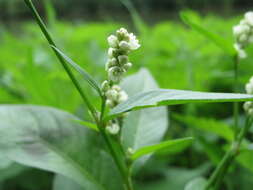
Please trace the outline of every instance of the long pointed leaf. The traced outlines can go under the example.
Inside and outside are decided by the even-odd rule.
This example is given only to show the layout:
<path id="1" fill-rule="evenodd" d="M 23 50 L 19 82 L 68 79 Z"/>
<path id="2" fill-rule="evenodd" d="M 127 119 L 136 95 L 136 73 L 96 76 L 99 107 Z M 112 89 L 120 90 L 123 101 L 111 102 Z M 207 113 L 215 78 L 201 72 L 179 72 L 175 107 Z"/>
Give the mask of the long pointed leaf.
<path id="1" fill-rule="evenodd" d="M 131 97 L 126 101 L 120 104 L 113 109 L 111 111 L 109 115 L 106 119 L 113 118 L 125 112 L 133 110 L 137 110 L 150 107 L 155 107 L 167 105 L 174 105 L 199 102 L 203 103 L 226 102 L 234 102 L 253 101 L 253 95 L 242 94 L 226 93 L 212 93 L 192 91 L 163 89 L 155 90 L 137 94 Z"/>
<path id="2" fill-rule="evenodd" d="M 232 56 L 234 56 L 236 53 L 235 49 L 233 48 L 233 44 L 226 40 L 220 36 L 214 33 L 213 33 L 206 29 L 196 23 L 192 22 L 190 18 L 188 18 L 188 16 L 186 12 L 182 12 L 181 11 L 180 16 L 184 23 L 185 23 L 191 27 L 194 30 L 205 37 L 213 42 L 219 47 L 226 52 Z"/>
<path id="3" fill-rule="evenodd" d="M 67 62 L 68 63 L 77 71 L 78 71 L 89 84 L 92 87 L 97 91 L 100 96 L 102 96 L 102 93 L 99 86 L 95 80 L 90 76 L 88 72 L 87 72 L 81 67 L 77 64 L 71 59 L 67 56 L 60 50 L 57 48 L 58 47 L 52 46 Z"/>
<path id="4" fill-rule="evenodd" d="M 164 150 L 165 152 L 167 148 L 169 152 L 169 149 L 177 148 L 181 146 L 185 146 L 186 142 L 187 144 L 191 144 L 193 140 L 192 136 L 187 138 L 178 139 L 174 140 L 170 140 L 163 142 L 160 143 L 155 145 L 148 146 L 141 148 L 134 152 L 135 153 L 131 156 L 132 160 L 135 160 L 145 155 L 153 153 L 157 151 L 161 151 Z"/>

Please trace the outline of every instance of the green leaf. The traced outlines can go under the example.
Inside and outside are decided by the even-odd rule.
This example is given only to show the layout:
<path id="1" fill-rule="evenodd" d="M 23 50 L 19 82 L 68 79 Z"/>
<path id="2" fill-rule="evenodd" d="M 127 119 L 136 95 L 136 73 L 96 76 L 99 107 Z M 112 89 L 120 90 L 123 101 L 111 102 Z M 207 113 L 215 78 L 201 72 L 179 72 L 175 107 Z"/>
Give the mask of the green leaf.
<path id="1" fill-rule="evenodd" d="M 192 22 L 193 21 L 189 18 L 188 13 L 183 11 L 184 12 L 180 12 L 180 16 L 184 23 L 188 25 L 194 30 L 208 39 L 213 42 L 219 47 L 227 53 L 232 56 L 236 55 L 236 52 L 234 48 L 232 43 L 216 34 L 211 32 L 203 27 L 196 23 Z"/>
<path id="2" fill-rule="evenodd" d="M 97 133 L 73 122 L 73 120 L 77 120 L 78 118 L 66 112 L 47 107 L 17 105 L 19 106 L 9 105 L 4 105 L 0 107 L 0 149 L 9 159 L 25 165 L 57 173 L 70 178 L 80 184 L 83 188 L 95 190 L 119 190 L 123 189 L 121 185 L 121 179 L 111 157 L 107 153 L 104 149 L 103 141 Z M 110 179 L 115 179 L 112 183 Z"/>
<path id="3" fill-rule="evenodd" d="M 77 123 L 78 123 L 83 126 L 96 131 L 98 132 L 99 130 L 96 124 L 81 120 L 72 120 Z"/>
<path id="4" fill-rule="evenodd" d="M 173 114 L 173 118 L 187 125 L 188 127 L 192 127 L 203 131 L 213 133 L 227 140 L 228 141 L 232 141 L 234 137 L 233 130 L 227 124 L 217 120 L 210 118 L 203 118 L 191 116 L 182 116 L 177 114 Z"/>
<path id="5" fill-rule="evenodd" d="M 56 47 L 54 46 L 51 47 L 53 48 L 63 57 L 65 61 L 71 65 L 76 71 L 78 71 L 89 84 L 92 88 L 93 87 L 98 93 L 102 98 L 102 93 L 99 86 L 95 80 L 90 76 L 88 72 L 87 72 L 81 67 L 72 60 Z"/>
<path id="6" fill-rule="evenodd" d="M 28 169 L 29 168 L 20 165 L 16 163 L 15 163 L 7 158 L 5 158 L 7 157 L 1 154 L 3 153 L 0 153 L 0 182 L 1 182 L 16 176 L 22 172 Z"/>
<path id="7" fill-rule="evenodd" d="M 124 124 L 122 130 L 122 142 L 125 149 L 132 148 L 134 151 L 142 147 L 158 143 L 161 141 L 167 129 L 168 125 L 168 115 L 167 111 L 165 107 L 161 107 L 159 108 L 151 108 L 137 111 L 129 113 L 127 117 L 124 121 Z M 123 81 L 121 85 L 123 89 L 127 92 L 129 96 L 131 96 L 139 92 L 145 92 L 145 91 L 158 88 L 155 81 L 149 72 L 145 69 L 141 69 L 137 74 L 132 75 L 128 77 Z M 137 161 L 144 163 L 144 159 Z"/>
<path id="8" fill-rule="evenodd" d="M 132 0 L 121 0 L 122 3 L 127 9 L 131 15 L 133 21 L 136 29 L 138 30 L 138 32 L 142 33 L 144 35 L 147 33 L 148 29 L 142 18 L 140 16 L 136 9 L 131 1 Z"/>
<path id="9" fill-rule="evenodd" d="M 180 167 L 167 167 L 167 164 L 163 166 L 161 166 L 163 177 L 155 180 L 148 180 L 143 183 L 138 184 L 136 189 L 139 190 L 182 190 L 189 181 L 194 179 L 200 176 L 205 175 L 207 174 L 211 167 L 211 165 L 207 163 L 208 164 L 202 164 L 199 166 L 193 169 L 184 168 Z M 154 163 L 154 165 L 149 166 L 151 170 L 155 170 L 156 172 L 157 163 Z"/>
<path id="10" fill-rule="evenodd" d="M 182 145 L 183 147 L 187 143 L 188 145 L 192 143 L 193 139 L 192 137 L 190 137 L 186 138 L 178 139 L 174 140 L 170 140 L 157 144 L 149 146 L 148 146 L 141 148 L 134 152 L 135 153 L 131 156 L 132 160 L 135 160 L 145 155 L 153 153 L 157 151 L 168 150 L 168 152 L 171 148 L 173 152 L 173 149 L 177 149 L 178 148 Z"/>
<path id="11" fill-rule="evenodd" d="M 74 181 L 68 178 L 61 175 L 56 175 L 54 179 L 53 186 L 53 190 L 84 190 L 83 187 L 78 184 Z"/>
<path id="12" fill-rule="evenodd" d="M 137 94 L 131 97 L 126 101 L 120 104 L 113 109 L 111 111 L 109 115 L 106 119 L 114 118 L 121 114 L 132 110 L 136 110 L 145 108 L 161 106 L 168 105 L 174 105 L 199 102 L 203 103 L 226 102 L 234 102 L 253 101 L 253 95 L 242 94 L 226 93 L 212 93 L 192 91 L 180 90 L 158 89 L 159 90 L 154 90 Z"/>
<path id="13" fill-rule="evenodd" d="M 184 190 L 205 190 L 205 186 L 207 185 L 207 180 L 205 178 L 199 177 L 200 178 L 196 178 L 191 181 L 185 186 Z"/>

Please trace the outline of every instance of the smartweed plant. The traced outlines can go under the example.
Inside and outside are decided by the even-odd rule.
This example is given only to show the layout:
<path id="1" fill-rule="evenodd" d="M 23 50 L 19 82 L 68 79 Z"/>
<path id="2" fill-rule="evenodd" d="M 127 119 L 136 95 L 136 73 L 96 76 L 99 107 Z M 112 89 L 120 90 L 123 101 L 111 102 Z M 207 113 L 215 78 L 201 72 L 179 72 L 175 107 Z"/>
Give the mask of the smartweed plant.
<path id="1" fill-rule="evenodd" d="M 105 64 L 105 69 L 108 77 L 100 85 L 82 68 L 68 57 L 58 48 L 33 4 L 31 0 L 23 0 L 30 9 L 49 44 L 87 107 L 94 122 L 84 121 L 69 113 L 53 108 L 28 105 L 1 105 L 0 110 L 0 132 L 1 136 L 0 143 L 0 148 L 10 160 L 32 167 L 54 172 L 61 184 L 71 184 L 71 189 L 106 190 L 134 190 L 133 174 L 140 169 L 153 154 L 162 151 L 175 152 L 179 149 L 188 146 L 193 141 L 193 137 L 162 141 L 164 135 L 167 128 L 167 110 L 164 106 L 192 103 L 234 102 L 234 139 L 223 158 L 208 179 L 199 177 L 186 185 L 185 190 L 197 189 L 201 190 L 208 189 L 218 189 L 227 171 L 240 151 L 241 146 L 252 123 L 253 106 L 251 101 L 253 100 L 253 78 L 246 86 L 247 94 L 239 94 L 237 82 L 238 78 L 238 67 L 240 59 L 246 56 L 244 49 L 252 40 L 253 13 L 247 13 L 244 20 L 234 30 L 236 39 L 235 48 L 225 43 L 217 36 L 207 31 L 189 20 L 186 15 L 182 14 L 183 20 L 193 28 L 219 45 L 234 58 L 234 65 L 235 93 L 213 93 L 166 89 L 159 89 L 154 80 L 147 70 L 143 69 L 137 74 L 124 78 L 125 74 L 133 65 L 129 60 L 129 54 L 135 50 L 141 51 L 141 45 L 134 34 L 128 32 L 125 28 L 121 28 L 108 37 L 108 60 Z M 76 70 L 96 93 L 100 103 L 99 109 L 91 102 L 88 94 L 82 86 L 82 82 L 77 79 L 72 70 Z M 246 111 L 247 118 L 243 126 L 238 126 L 238 102 L 245 102 L 244 107 Z M 62 185 L 55 188 L 63 189 Z"/>

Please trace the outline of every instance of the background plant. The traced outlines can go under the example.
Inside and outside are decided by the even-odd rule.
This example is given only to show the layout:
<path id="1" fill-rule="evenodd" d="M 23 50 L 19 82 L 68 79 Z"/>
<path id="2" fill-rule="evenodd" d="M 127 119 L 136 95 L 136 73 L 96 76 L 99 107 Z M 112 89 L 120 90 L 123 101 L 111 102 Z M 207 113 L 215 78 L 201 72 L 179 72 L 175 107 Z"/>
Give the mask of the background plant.
<path id="1" fill-rule="evenodd" d="M 105 40 L 107 36 L 108 35 L 114 31 L 119 26 L 115 26 L 115 28 L 111 29 L 106 35 L 104 34 L 103 40 L 101 37 L 101 41 L 104 41 L 104 48 L 101 48 L 101 52 L 103 52 L 106 48 Z M 182 88 L 189 88 L 187 82 L 188 84 L 187 79 L 186 80 L 185 78 L 186 84 L 182 84 L 178 83 L 178 84 L 174 84 L 174 82 L 169 78 L 171 77 L 166 75 L 167 79 L 171 80 L 171 84 L 170 85 L 175 85 L 176 88 L 177 86 L 178 85 L 184 85 L 186 86 Z M 211 105 L 209 105 L 209 110 L 206 112 L 209 113 L 211 115 L 213 111 L 211 110 L 216 110 L 215 107 L 213 109 Z M 138 55 L 134 55 L 133 58 L 133 62 L 137 64 L 137 68 L 139 63 L 138 63 L 135 61 L 134 60 L 138 58 Z M 81 59 L 79 58 L 86 55 L 78 55 L 80 54 L 78 50 L 77 53 L 76 58 Z M 67 84 L 68 79 L 63 77 L 61 81 L 66 81 L 66 83 L 64 82 L 64 85 Z M 200 105 L 197 105 L 197 109 L 195 108 L 193 109 L 198 110 L 199 110 L 199 107 L 205 110 L 205 108 Z M 154 65 L 151 70 L 151 72 L 155 73 L 156 71 L 155 72 L 156 65 Z M 104 67 L 105 60 L 104 60 L 102 61 L 101 62 L 101 70 L 102 72 L 102 67 Z M 215 52 L 215 51 L 219 52 L 219 50 L 216 50 L 215 46 L 210 46 L 212 47 L 212 51 Z M 230 138 L 231 137 L 230 133 L 226 134 L 225 133 L 226 138 Z M 245 75 L 242 76 L 245 77 L 244 81 L 247 81 L 249 77 Z M 45 92 L 47 92 L 48 85 L 46 82 Z M 79 97 L 77 94 L 76 97 L 78 103 L 79 105 Z M 157 56 L 150 54 L 148 54 L 151 58 Z M 158 56 L 158 58 L 153 58 L 155 61 L 156 63 L 160 56 Z M 206 86 L 202 87 L 201 88 L 206 89 L 210 87 L 208 86 L 204 85 Z M 40 78 L 38 77 L 39 84 L 41 84 L 41 76 Z M 227 76 L 227 80 L 229 81 L 233 81 L 234 80 L 230 80 L 229 76 Z M 160 75 L 160 70 L 157 70 L 157 75 Z M 57 99 L 61 96 L 57 96 L 56 95 L 55 100 L 59 100 Z M 63 89 L 59 89 L 59 94 L 61 94 L 62 90 Z M 103 30 L 104 26 L 100 26 L 102 27 L 98 30 Z M 73 47 L 75 45 L 72 45 L 72 48 L 70 45 L 68 48 L 72 49 Z M 159 52 L 161 48 L 157 47 L 157 51 Z M 164 80 L 164 85 L 168 85 L 166 83 L 168 82 Z M 105 77 L 100 77 L 101 82 Z M 153 48 L 151 44 L 150 51 L 150 53 Z M 144 48 L 143 52 L 144 51 L 148 50 L 150 48 L 146 48 L 146 50 Z M 48 69 L 44 71 L 46 74 L 49 69 Z M 44 100 L 46 102 L 43 104 L 49 104 L 48 102 Z M 208 66 L 207 68 L 200 68 L 206 70 L 207 70 Z M 178 76 L 180 80 L 182 77 L 182 76 Z M 177 111 L 180 111 L 180 108 L 177 108 Z M 81 113 L 83 112 L 78 111 L 79 115 Z M 94 31 L 94 27 L 90 30 Z M 62 103 L 63 104 L 65 104 L 64 99 Z M 147 173 L 149 172 L 145 172 L 145 175 L 149 174 Z M 164 45 L 165 48 L 167 48 L 167 45 Z M 93 63 L 89 65 L 93 65 L 92 68 L 94 65 L 94 63 Z M 182 62 L 182 68 L 184 68 L 183 65 L 184 65 Z M 54 72 L 55 71 L 52 67 L 52 71 Z M 200 74 L 197 71 L 196 75 Z M 215 122 L 212 119 L 211 123 Z M 184 136 L 181 132 L 181 136 L 183 137 Z M 145 44 L 146 41 L 147 40 L 143 40 Z M 175 76 L 177 72 L 175 69 Z M 250 70 L 247 70 L 249 73 L 250 75 Z M 197 83 L 202 83 L 199 81 L 197 81 Z M 69 86 L 70 88 L 68 89 L 71 89 L 71 84 Z M 196 88 L 200 88 L 200 87 L 195 87 L 195 85 L 193 86 Z M 166 23 L 164 26 L 168 26 Z M 154 46 L 157 43 L 153 43 Z M 143 48 L 147 47 L 143 45 Z M 138 59 L 142 59 L 142 56 L 140 55 L 141 58 Z M 39 93 L 37 97 L 40 97 Z M 223 76 L 224 77 L 222 72 L 221 76 Z M 167 27 L 165 32 L 167 32 Z M 224 58 L 223 55 L 221 59 Z M 86 63 L 84 67 L 86 68 Z M 88 70 L 89 69 L 88 67 L 88 63 L 87 66 Z M 59 68 L 59 72 L 60 70 L 62 68 Z M 172 73 L 173 73 L 173 71 L 169 71 Z M 82 106 L 82 110 L 83 108 L 85 106 Z M 202 139 L 203 141 L 207 139 Z M 183 171 L 186 173 L 187 173 L 187 171 Z M 166 180 L 167 178 L 167 173 L 166 175 Z M 157 39 L 153 40 L 156 41 L 157 41 Z M 10 92 L 14 92 L 12 91 L 7 91 Z M 45 98 L 48 98 L 46 95 Z M 217 115 L 219 114 L 216 111 Z M 162 62 L 163 59 L 162 58 L 161 61 Z M 179 67 L 180 68 L 178 64 L 177 67 Z M 57 83 L 55 82 L 55 84 L 59 84 Z M 22 91 L 20 92 L 22 92 L 21 94 L 24 92 Z M 193 108 L 189 108 L 190 110 Z M 225 124 L 221 124 L 221 126 L 223 125 Z M 168 174 L 168 178 L 169 180 L 169 176 Z M 72 41 L 71 43 L 68 44 L 72 44 Z M 77 47 L 74 48 L 78 48 L 78 45 Z M 64 74 L 61 75 L 65 76 Z M 66 106 L 67 108 L 67 105 L 63 105 Z M 217 123 L 215 126 L 218 125 Z M 190 37 L 192 35 L 191 33 Z M 161 41 L 164 42 L 164 40 Z M 244 61 L 247 62 L 247 61 L 248 60 Z M 182 80 L 183 82 L 184 80 L 184 79 Z M 37 86 L 35 85 L 34 85 L 35 87 Z M 12 88 L 9 89 L 12 90 Z M 72 93 L 74 93 L 73 90 Z M 86 116 L 88 115 L 86 114 L 85 114 Z M 213 129 L 212 129 L 212 130 L 216 131 Z M 161 37 L 163 40 L 162 36 Z M 231 40 L 232 42 L 232 37 Z M 81 42 L 76 42 L 79 43 Z M 80 47 L 82 46 L 81 44 Z M 53 60 L 53 55 L 52 58 Z M 150 58 L 145 58 L 148 59 Z M 93 60 L 92 58 L 91 61 Z M 228 63 L 229 65 L 229 60 Z M 216 64 L 215 66 L 217 67 Z M 207 76 L 202 76 L 205 77 Z M 52 80 L 53 81 L 54 77 Z M 84 88 L 87 89 L 89 88 Z M 53 102 L 55 101 L 50 101 Z M 73 104 L 72 106 L 74 107 Z M 198 114 L 197 112 L 196 115 Z M 187 134 L 187 129 L 186 132 Z M 229 130 L 224 130 L 227 131 Z M 173 158 L 172 161 L 173 163 Z M 95 55 L 97 55 L 96 53 Z M 161 54 L 157 54 L 159 55 Z M 137 58 L 135 58 L 136 56 Z M 53 63 L 52 65 L 54 65 Z M 200 71 L 202 71 L 201 69 Z M 43 72 L 42 70 L 41 72 Z M 57 78 L 59 78 L 58 76 Z M 240 80 L 242 80 L 241 78 Z M 198 86 L 197 84 L 196 86 Z M 199 86 L 201 86 L 200 84 Z M 42 89 L 41 91 L 43 91 Z M 93 93 L 92 91 L 91 93 Z M 19 92 L 18 94 L 20 94 Z M 41 99 L 43 99 L 42 97 Z M 222 107 L 224 107 L 223 105 Z M 68 107 L 67 109 L 69 109 Z M 191 111 L 190 113 L 192 113 Z M 207 113 L 206 115 L 208 115 Z M 201 139 L 200 137 L 199 139 Z M 171 181 L 170 179 L 169 181 Z M 216 24 L 216 21 L 215 22 Z M 94 36 L 95 38 L 95 35 Z M 180 45 L 179 46 L 180 48 Z M 70 51 L 71 53 L 71 50 Z M 221 54 L 222 56 L 222 53 Z M 165 57 L 164 59 L 165 60 Z M 204 61 L 204 58 L 203 59 Z M 188 59 L 187 60 L 188 62 Z M 159 77 L 158 78 L 159 80 Z M 98 79 L 99 81 L 99 78 Z M 229 85 L 229 82 L 228 83 Z M 67 95 L 66 96 L 67 98 Z M 206 105 L 205 106 L 206 108 Z M 219 135 L 219 132 L 218 133 Z M 159 156 L 158 157 L 159 159 Z M 157 164 L 156 165 L 157 167 Z M 190 174 L 189 175 L 190 177 Z"/>

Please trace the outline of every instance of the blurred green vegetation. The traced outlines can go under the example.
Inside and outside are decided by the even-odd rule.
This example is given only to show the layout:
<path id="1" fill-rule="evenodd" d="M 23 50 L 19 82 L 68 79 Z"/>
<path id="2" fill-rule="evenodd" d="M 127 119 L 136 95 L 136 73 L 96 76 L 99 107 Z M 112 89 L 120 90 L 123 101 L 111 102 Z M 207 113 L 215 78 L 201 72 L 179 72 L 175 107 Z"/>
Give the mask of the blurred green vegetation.
<path id="1" fill-rule="evenodd" d="M 152 26 L 146 24 L 132 11 L 133 21 L 128 25 L 129 30 L 136 32 L 142 46 L 139 50 L 131 55 L 131 60 L 134 66 L 131 70 L 130 75 L 143 67 L 148 68 L 162 88 L 185 89 L 203 91 L 232 92 L 233 86 L 233 60 L 214 44 L 179 21 L 167 21 L 159 22 Z M 0 104 L 34 104 L 54 106 L 71 112 L 83 117 L 86 111 L 81 103 L 81 99 L 55 57 L 48 46 L 39 29 L 35 23 L 25 21 L 17 25 L 0 25 Z M 201 174 L 207 175 L 211 165 L 215 165 L 224 151 L 224 139 L 209 132 L 199 130 L 195 117 L 212 117 L 216 119 L 229 121 L 232 110 L 231 104 L 199 104 L 195 105 L 177 106 L 171 108 L 172 112 L 180 113 L 188 116 L 181 118 L 174 116 L 167 137 L 179 137 L 193 134 L 197 139 L 193 147 L 180 155 L 169 157 L 158 156 L 152 159 L 142 172 L 135 176 L 141 183 L 137 185 L 141 189 L 180 190 L 187 181 Z M 57 41 L 58 46 L 70 57 L 83 67 L 100 82 L 106 77 L 104 68 L 107 57 L 107 36 L 120 27 L 126 27 L 126 24 L 114 22 L 89 22 L 74 23 L 63 21 L 55 21 L 53 12 L 48 11 L 47 17 L 50 30 Z M 12 189 L 23 189 L 28 190 L 41 189 L 45 190 L 51 186 L 52 180 L 51 174 L 25 168 L 18 169 L 24 172 L 11 174 L 7 181 L 0 178 L 3 190 Z M 238 170 L 238 165 L 234 165 L 226 179 L 223 188 L 231 190 L 236 189 L 250 190 L 252 186 L 253 172 L 252 153 L 246 152 L 237 160 L 244 167 Z M 239 22 L 241 16 L 226 18 L 218 17 L 212 14 L 208 14 L 204 17 L 194 12 L 189 12 L 193 19 L 209 30 L 232 42 L 232 27 Z M 244 85 L 252 75 L 253 68 L 251 51 L 253 47 L 248 47 L 249 57 L 241 61 L 239 68 L 240 78 L 240 90 L 244 93 Z M 32 180 L 27 175 L 40 180 L 35 188 L 33 183 L 28 182 Z M 97 98 L 95 92 L 89 91 L 90 99 L 96 102 Z M 204 119 L 200 121 L 207 125 L 216 121 Z"/>

